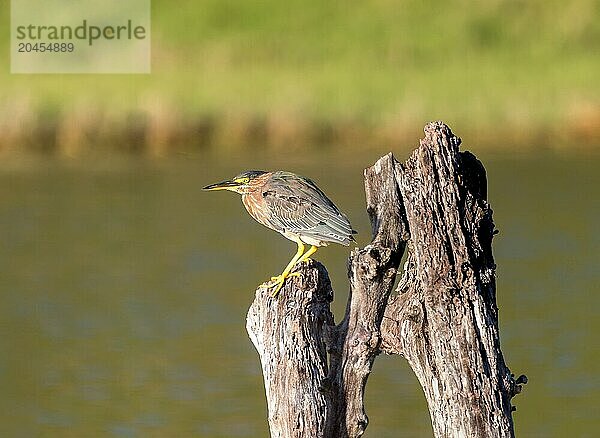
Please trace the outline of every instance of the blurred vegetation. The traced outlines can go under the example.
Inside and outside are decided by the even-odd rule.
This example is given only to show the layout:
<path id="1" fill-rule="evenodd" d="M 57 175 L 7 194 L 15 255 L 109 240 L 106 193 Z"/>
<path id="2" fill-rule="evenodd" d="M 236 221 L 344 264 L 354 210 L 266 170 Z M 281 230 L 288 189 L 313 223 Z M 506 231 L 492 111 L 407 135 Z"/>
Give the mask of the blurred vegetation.
<path id="1" fill-rule="evenodd" d="M 515 0 L 476 2 L 455 0 L 446 2 L 370 0 L 343 2 L 307 0 L 245 2 L 228 0 L 184 0 L 176 3 L 152 0 L 152 75 L 10 75 L 8 51 L 4 51 L 5 67 L 0 74 L 0 151 L 38 150 L 74 156 L 102 147 L 161 155 L 189 149 L 233 150 L 237 148 L 322 146 L 327 145 L 383 148 L 412 147 L 425 121 L 441 118 L 473 143 L 495 147 L 596 147 L 600 142 L 600 2 L 594 0 Z M 0 22 L 9 24 L 9 1 L 0 5 Z M 8 32 L 1 33 L 3 46 L 8 48 Z"/>

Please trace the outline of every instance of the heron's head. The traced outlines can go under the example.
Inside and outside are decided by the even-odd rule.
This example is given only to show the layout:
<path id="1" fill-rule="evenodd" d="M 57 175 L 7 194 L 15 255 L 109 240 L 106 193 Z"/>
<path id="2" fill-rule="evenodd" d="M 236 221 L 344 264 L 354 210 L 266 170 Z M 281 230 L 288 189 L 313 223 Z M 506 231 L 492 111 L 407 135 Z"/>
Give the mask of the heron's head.
<path id="1" fill-rule="evenodd" d="M 227 190 L 242 194 L 248 194 L 258 189 L 263 184 L 260 178 L 268 172 L 263 171 L 250 170 L 241 173 L 230 180 L 226 180 L 218 183 L 209 185 L 203 188 L 203 190 L 211 191 L 218 190 Z"/>

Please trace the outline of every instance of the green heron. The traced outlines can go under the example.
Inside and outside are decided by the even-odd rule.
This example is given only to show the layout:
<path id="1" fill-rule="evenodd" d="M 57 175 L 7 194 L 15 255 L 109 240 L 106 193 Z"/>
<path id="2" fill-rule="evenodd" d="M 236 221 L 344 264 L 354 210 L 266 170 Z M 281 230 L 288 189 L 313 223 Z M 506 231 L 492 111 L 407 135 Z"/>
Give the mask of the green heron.
<path id="1" fill-rule="evenodd" d="M 250 215 L 261 224 L 280 233 L 297 244 L 297 252 L 280 275 L 270 278 L 276 284 L 272 296 L 276 297 L 287 278 L 298 274 L 290 273 L 296 264 L 305 261 L 321 246 L 326 246 L 330 243 L 337 243 L 347 246 L 354 240 L 353 236 L 356 232 L 352 228 L 347 217 L 335 205 L 310 179 L 285 171 L 268 172 L 252 170 L 244 172 L 231 179 L 204 187 L 203 190 L 228 190 L 241 194 L 243 204 Z M 305 244 L 312 245 L 305 253 Z"/>

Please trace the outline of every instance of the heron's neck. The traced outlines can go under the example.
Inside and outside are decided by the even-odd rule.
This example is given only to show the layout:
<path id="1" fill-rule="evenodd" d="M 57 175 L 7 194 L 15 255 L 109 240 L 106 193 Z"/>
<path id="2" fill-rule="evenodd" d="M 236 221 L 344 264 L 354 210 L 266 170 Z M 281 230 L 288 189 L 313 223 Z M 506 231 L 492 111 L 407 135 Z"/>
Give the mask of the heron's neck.
<path id="1" fill-rule="evenodd" d="M 249 192 L 241 196 L 243 204 L 250 216 L 260 223 L 266 226 L 267 219 L 264 215 L 265 210 L 264 201 L 260 195 L 260 191 Z"/>

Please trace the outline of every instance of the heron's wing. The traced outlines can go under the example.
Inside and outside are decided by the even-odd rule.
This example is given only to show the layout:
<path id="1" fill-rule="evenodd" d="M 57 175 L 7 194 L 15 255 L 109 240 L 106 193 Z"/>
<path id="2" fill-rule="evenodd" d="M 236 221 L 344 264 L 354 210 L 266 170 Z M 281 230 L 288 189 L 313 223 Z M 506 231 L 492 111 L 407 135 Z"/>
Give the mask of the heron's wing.
<path id="1" fill-rule="evenodd" d="M 283 172 L 278 172 L 273 174 L 262 193 L 266 205 L 269 210 L 269 220 L 275 229 L 283 233 L 289 232 L 310 237 L 327 242 L 334 242 L 348 245 L 352 239 L 353 230 L 347 218 L 319 188 L 310 180 Z"/>

